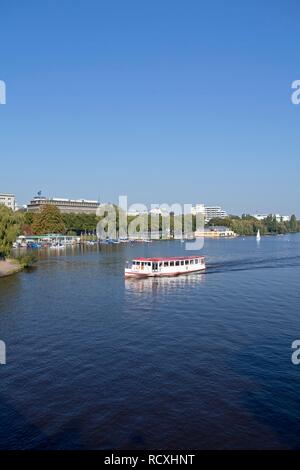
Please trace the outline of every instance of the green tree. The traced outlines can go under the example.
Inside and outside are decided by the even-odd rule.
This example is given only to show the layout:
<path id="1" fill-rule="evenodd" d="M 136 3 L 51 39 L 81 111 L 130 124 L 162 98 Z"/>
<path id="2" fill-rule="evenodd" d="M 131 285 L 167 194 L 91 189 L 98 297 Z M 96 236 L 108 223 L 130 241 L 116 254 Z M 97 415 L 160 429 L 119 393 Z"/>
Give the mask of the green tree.
<path id="1" fill-rule="evenodd" d="M 298 227 L 298 223 L 295 215 L 293 214 L 290 219 L 289 225 L 290 227 L 290 231 L 295 232 L 297 231 Z"/>
<path id="2" fill-rule="evenodd" d="M 79 234 L 86 231 L 89 232 L 95 232 L 98 220 L 97 216 L 94 214 L 75 214 L 77 213 L 72 214 L 66 213 L 67 214 L 62 214 L 62 218 L 65 225 L 66 231 L 68 234 L 75 233 Z"/>
<path id="3" fill-rule="evenodd" d="M 12 248 L 13 243 L 18 235 L 19 235 L 21 226 L 23 222 L 23 215 L 21 214 L 15 213 L 10 209 L 0 204 L 0 258 L 4 259 L 9 256 Z"/>
<path id="4" fill-rule="evenodd" d="M 270 233 L 277 233 L 278 231 L 278 227 L 279 223 L 278 223 L 275 215 L 270 214 L 265 220 L 264 218 L 264 222 L 267 228 L 267 231 Z"/>
<path id="5" fill-rule="evenodd" d="M 59 208 L 53 205 L 45 205 L 41 211 L 41 212 L 35 215 L 33 224 L 32 225 L 32 229 L 33 233 L 40 235 L 40 234 L 55 233 L 64 233 L 66 229 L 62 216 L 60 212 Z"/>

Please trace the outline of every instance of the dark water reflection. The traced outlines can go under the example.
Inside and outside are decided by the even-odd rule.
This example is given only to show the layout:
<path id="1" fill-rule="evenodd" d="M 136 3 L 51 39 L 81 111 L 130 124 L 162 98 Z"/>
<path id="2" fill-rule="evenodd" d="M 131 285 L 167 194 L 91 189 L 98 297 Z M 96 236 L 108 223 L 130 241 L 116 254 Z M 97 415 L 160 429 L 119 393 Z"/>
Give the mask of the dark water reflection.
<path id="1" fill-rule="evenodd" d="M 179 255 L 184 253 L 184 245 L 176 242 L 164 242 L 133 246 L 123 245 L 98 248 L 75 248 L 57 253 L 41 252 L 39 266 L 31 272 L 0 280 L 0 336 L 7 344 L 7 365 L 0 368 L 0 448 L 183 448 L 300 448 L 299 423 L 300 368 L 291 364 L 291 342 L 300 337 L 300 236 L 264 237 L 259 245 L 254 238 L 231 240 L 208 240 L 204 247 L 208 268 L 206 273 L 174 278 L 129 280 L 125 281 L 122 275 L 125 261 L 135 256 Z"/>

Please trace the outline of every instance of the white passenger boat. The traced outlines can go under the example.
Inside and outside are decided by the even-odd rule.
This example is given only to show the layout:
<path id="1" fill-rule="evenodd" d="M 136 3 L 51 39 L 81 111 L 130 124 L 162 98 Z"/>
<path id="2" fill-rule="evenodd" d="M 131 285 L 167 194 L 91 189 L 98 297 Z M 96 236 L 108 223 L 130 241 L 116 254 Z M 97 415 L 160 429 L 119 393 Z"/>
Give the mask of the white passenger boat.
<path id="1" fill-rule="evenodd" d="M 204 256 L 191 256 L 187 257 L 173 257 L 151 258 L 136 258 L 127 263 L 125 270 L 125 277 L 143 277 L 166 276 L 174 276 L 202 271 L 205 269 L 205 260 Z"/>

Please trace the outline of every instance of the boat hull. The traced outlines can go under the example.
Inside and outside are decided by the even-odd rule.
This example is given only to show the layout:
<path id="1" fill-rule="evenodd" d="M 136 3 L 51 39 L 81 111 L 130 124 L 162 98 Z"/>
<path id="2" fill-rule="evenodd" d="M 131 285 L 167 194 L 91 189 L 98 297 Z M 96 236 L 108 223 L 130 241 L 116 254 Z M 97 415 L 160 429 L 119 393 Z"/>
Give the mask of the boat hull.
<path id="1" fill-rule="evenodd" d="M 137 272 L 130 270 L 125 270 L 125 278 L 136 278 L 157 277 L 173 277 L 181 275 L 185 275 L 195 273 L 203 272 L 205 269 L 205 265 L 200 266 L 196 269 L 181 271 L 167 272 L 160 271 L 162 272 Z"/>

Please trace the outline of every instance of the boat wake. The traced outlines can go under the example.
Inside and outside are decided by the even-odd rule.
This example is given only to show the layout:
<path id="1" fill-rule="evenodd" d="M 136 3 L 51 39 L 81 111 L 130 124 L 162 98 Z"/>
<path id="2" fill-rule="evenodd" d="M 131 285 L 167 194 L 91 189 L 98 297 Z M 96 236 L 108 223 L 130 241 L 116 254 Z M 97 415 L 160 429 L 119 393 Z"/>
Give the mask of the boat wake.
<path id="1" fill-rule="evenodd" d="M 251 270 L 264 269 L 272 269 L 296 267 L 300 267 L 300 255 L 296 256 L 277 257 L 259 258 L 248 258 L 232 260 L 225 261 L 219 262 L 210 262 L 208 256 L 207 259 L 206 269 L 205 274 L 211 274 L 224 272 L 239 271 Z"/>

